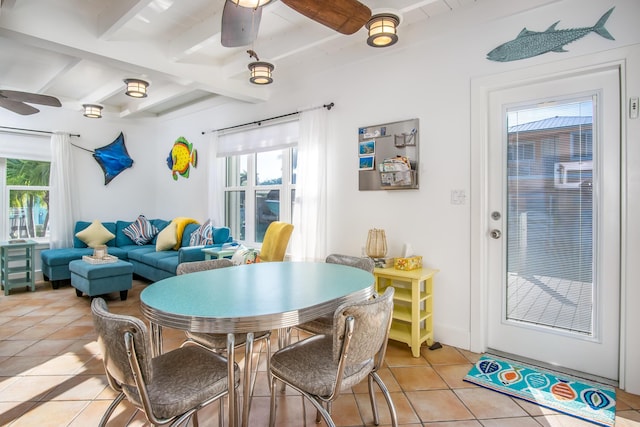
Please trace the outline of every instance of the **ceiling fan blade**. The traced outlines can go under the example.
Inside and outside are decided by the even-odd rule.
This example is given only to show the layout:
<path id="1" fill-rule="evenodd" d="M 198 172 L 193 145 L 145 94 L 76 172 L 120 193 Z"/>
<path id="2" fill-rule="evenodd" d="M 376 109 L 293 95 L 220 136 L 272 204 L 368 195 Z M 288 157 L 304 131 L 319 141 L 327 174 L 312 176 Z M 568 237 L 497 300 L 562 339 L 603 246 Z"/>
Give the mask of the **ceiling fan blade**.
<path id="1" fill-rule="evenodd" d="M 56 98 L 52 96 L 38 94 L 25 92 L 6 90 L 0 90 L 0 96 L 5 97 L 11 100 L 21 102 L 33 103 L 43 105 L 56 107 L 60 107 L 61 105 L 60 101 Z"/>
<path id="2" fill-rule="evenodd" d="M 23 115 L 31 115 L 40 111 L 36 108 L 18 101 L 14 101 L 9 99 L 0 97 L 0 106 L 18 114 Z"/>
<path id="3" fill-rule="evenodd" d="M 305 16 L 330 28 L 343 34 L 349 35 L 355 33 L 367 23 L 371 17 L 371 10 L 365 5 L 356 0 L 282 0 L 283 3 Z"/>
<path id="4" fill-rule="evenodd" d="M 262 6 L 255 9 L 237 6 L 230 0 L 226 0 L 222 15 L 221 38 L 222 45 L 226 47 L 237 47 L 250 45 L 257 37 L 260 22 L 262 14 Z"/>

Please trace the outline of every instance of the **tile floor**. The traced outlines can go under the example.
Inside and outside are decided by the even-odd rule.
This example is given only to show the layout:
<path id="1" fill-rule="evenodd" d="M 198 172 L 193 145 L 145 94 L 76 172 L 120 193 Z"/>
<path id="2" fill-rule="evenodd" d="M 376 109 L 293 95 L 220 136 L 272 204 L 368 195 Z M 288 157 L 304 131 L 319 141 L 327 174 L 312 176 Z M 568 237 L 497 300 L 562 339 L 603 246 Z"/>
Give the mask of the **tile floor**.
<path id="1" fill-rule="evenodd" d="M 48 283 L 37 283 L 36 292 L 13 290 L 9 296 L 0 295 L 0 425 L 21 426 L 95 426 L 114 395 L 107 385 L 91 319 L 88 297 L 76 297 L 74 289 L 67 285 L 53 291 Z M 557 427 L 594 426 L 589 423 L 466 383 L 461 380 L 480 355 L 447 346 L 434 352 L 423 347 L 420 358 L 413 358 L 407 345 L 391 341 L 381 375 L 390 390 L 397 409 L 400 426 L 443 427 L 519 427 L 542 426 Z M 365 382 L 344 394 L 334 403 L 333 414 L 337 426 L 367 426 L 373 424 Z M 315 410 L 290 388 L 279 398 L 277 426 L 314 426 Z M 258 372 L 250 419 L 250 426 L 267 426 L 269 403 L 264 354 L 256 350 Z M 616 427 L 640 426 L 640 396 L 618 391 Z M 145 282 L 135 281 L 127 301 L 120 301 L 117 293 L 106 298 L 111 311 L 141 316 L 139 309 L 139 293 L 146 286 Z M 110 426 L 146 426 L 144 417 L 129 405 L 121 404 L 109 423 Z M 200 426 L 217 426 L 217 404 L 200 412 Z M 165 350 L 179 345 L 184 335 L 179 331 L 168 331 L 165 335 Z M 389 425 L 389 416 L 381 395 L 379 407 L 382 425 Z M 277 344 L 277 337 L 273 336 L 273 349 Z"/>

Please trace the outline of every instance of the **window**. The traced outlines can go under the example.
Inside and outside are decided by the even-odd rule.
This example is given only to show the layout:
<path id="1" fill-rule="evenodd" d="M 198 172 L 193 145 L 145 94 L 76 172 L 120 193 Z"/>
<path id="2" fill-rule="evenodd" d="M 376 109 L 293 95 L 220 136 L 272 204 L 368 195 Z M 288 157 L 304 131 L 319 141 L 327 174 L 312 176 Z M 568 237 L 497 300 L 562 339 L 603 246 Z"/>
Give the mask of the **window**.
<path id="1" fill-rule="evenodd" d="M 2 189 L 2 199 L 0 203 L 1 211 L 6 213 L 2 225 L 2 239 L 20 239 L 27 238 L 39 241 L 45 241 L 49 235 L 49 184 L 50 162 L 46 161 L 27 160 L 12 158 L 0 158 L 0 181 Z"/>
<path id="2" fill-rule="evenodd" d="M 297 147 L 288 148 L 236 155 L 226 157 L 225 210 L 225 220 L 235 238 L 250 244 L 262 243 L 267 226 L 274 221 L 280 221 L 291 222 L 292 216 L 293 202 L 295 195 L 295 170 L 297 158 Z"/>

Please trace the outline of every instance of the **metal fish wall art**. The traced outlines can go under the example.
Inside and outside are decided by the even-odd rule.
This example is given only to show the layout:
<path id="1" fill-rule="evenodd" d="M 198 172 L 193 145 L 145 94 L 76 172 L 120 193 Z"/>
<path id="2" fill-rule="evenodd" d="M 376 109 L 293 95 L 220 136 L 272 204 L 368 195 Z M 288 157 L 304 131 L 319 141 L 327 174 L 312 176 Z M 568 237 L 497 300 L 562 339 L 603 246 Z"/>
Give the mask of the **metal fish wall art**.
<path id="1" fill-rule="evenodd" d="M 610 40 L 616 40 L 604 27 L 606 22 L 615 8 L 616 7 L 612 7 L 601 17 L 593 27 L 588 27 L 556 30 L 556 27 L 560 21 L 558 21 L 552 25 L 544 32 L 538 32 L 529 30 L 525 27 L 514 40 L 509 41 L 497 47 L 487 54 L 487 59 L 500 62 L 506 62 L 528 58 L 551 52 L 567 52 L 564 48 L 566 45 L 583 37 L 592 32 Z"/>

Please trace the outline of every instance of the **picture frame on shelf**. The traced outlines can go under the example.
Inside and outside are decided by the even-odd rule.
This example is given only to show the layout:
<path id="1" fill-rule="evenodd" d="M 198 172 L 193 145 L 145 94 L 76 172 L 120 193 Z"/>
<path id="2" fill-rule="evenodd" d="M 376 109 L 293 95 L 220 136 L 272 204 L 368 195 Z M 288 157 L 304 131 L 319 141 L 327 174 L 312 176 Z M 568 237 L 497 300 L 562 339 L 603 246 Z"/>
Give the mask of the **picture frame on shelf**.
<path id="1" fill-rule="evenodd" d="M 359 170 L 373 170 L 374 168 L 374 162 L 375 156 L 371 155 L 369 156 L 360 156 L 359 159 Z"/>

